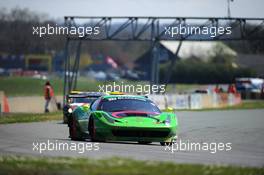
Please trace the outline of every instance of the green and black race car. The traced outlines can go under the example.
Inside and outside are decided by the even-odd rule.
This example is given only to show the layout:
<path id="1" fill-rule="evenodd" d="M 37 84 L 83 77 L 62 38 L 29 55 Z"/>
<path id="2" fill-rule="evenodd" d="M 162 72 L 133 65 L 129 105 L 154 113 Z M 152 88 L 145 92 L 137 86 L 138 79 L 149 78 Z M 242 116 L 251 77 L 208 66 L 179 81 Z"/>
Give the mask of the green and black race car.
<path id="1" fill-rule="evenodd" d="M 106 141 L 110 140 L 117 141 L 135 141 L 146 144 L 153 142 L 159 142 L 163 145 L 172 143 L 176 140 L 178 124 L 176 115 L 172 112 L 161 112 L 159 108 L 150 100 L 144 96 L 120 95 L 108 95 L 100 97 L 89 106 L 78 106 L 72 113 L 72 119 L 69 124 L 70 136 L 72 140 L 83 140 L 90 137 L 91 141 Z"/>
<path id="2" fill-rule="evenodd" d="M 64 105 L 63 110 L 63 121 L 64 123 L 68 123 L 68 121 L 71 116 L 72 111 L 77 107 L 79 106 L 86 105 L 90 105 L 93 101 L 106 94 L 99 92 L 91 92 L 75 91 L 71 91 L 70 94 L 67 95 L 66 98 L 67 103 Z"/>

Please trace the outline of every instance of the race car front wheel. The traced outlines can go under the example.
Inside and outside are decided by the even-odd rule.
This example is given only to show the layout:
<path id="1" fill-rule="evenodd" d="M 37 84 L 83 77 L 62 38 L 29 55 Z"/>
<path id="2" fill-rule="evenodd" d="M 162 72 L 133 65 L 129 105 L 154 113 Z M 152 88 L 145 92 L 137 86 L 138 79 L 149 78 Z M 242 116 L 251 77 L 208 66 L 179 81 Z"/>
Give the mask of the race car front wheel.
<path id="1" fill-rule="evenodd" d="M 77 123 L 75 118 L 72 118 L 72 121 L 70 122 L 69 133 L 70 131 L 70 136 L 71 140 L 82 140 L 82 139 L 78 137 Z"/>
<path id="2" fill-rule="evenodd" d="M 105 139 L 101 138 L 98 138 L 98 136 L 96 136 L 96 133 L 95 120 L 93 116 L 91 116 L 89 120 L 88 127 L 88 129 L 91 141 L 94 142 L 105 142 Z"/>
<path id="3" fill-rule="evenodd" d="M 95 136 L 96 132 L 95 127 L 94 120 L 93 116 L 91 116 L 88 124 L 89 136 L 90 134 L 91 141 L 96 141 Z"/>

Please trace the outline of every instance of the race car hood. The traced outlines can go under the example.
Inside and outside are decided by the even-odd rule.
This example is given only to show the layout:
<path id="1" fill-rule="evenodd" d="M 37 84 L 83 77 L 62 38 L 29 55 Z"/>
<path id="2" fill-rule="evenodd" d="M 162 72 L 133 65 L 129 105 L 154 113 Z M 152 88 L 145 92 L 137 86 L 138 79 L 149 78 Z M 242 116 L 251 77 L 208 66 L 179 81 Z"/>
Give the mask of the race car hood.
<path id="1" fill-rule="evenodd" d="M 151 127 L 159 125 L 165 125 L 165 121 L 169 119 L 170 122 L 171 118 L 171 113 L 157 113 L 153 112 L 153 113 L 148 112 L 136 111 L 119 111 L 121 112 L 116 112 L 108 113 L 111 117 L 115 119 L 116 122 L 121 123 L 127 126 L 132 126 L 136 127 L 145 126 L 151 126 Z"/>
<path id="2" fill-rule="evenodd" d="M 111 115 L 116 118 L 134 117 L 153 117 L 158 115 L 161 113 L 156 112 L 152 112 L 136 111 L 119 111 L 117 112 L 112 112 Z"/>

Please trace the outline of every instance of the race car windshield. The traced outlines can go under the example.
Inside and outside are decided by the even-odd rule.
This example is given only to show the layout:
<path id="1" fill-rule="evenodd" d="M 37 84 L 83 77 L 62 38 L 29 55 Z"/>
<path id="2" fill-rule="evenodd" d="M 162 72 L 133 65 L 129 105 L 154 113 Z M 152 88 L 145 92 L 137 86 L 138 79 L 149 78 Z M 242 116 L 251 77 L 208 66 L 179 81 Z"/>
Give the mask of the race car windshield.
<path id="1" fill-rule="evenodd" d="M 111 100 L 103 101 L 100 109 L 104 111 L 110 112 L 127 111 L 142 111 L 150 113 L 161 113 L 161 112 L 156 105 L 152 102 L 148 100 L 129 99 L 119 99 L 117 100 Z"/>
<path id="2" fill-rule="evenodd" d="M 98 98 L 93 98 L 89 97 L 91 98 L 74 98 L 73 101 L 75 103 L 89 103 L 90 104 Z"/>

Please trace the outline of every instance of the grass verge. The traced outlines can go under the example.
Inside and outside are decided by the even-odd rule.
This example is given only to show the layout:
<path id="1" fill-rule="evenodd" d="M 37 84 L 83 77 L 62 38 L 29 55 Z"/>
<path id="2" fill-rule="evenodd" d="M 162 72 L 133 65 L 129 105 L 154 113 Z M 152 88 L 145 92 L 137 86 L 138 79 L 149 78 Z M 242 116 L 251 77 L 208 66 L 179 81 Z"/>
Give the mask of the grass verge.
<path id="1" fill-rule="evenodd" d="M 4 91 L 5 92 L 7 96 L 31 96 L 35 95 L 39 96 L 43 96 L 44 85 L 45 85 L 46 80 L 39 79 L 28 77 L 0 77 L 0 90 Z M 50 81 L 53 87 L 55 95 L 62 95 L 63 91 L 63 79 L 57 78 L 51 78 Z M 91 90 L 91 91 L 97 89 L 96 85 L 94 82 L 81 79 L 78 82 L 78 88 L 82 90 L 84 89 Z"/>
<path id="2" fill-rule="evenodd" d="M 202 174 L 207 175 L 207 174 L 214 175 L 257 175 L 264 174 L 264 168 L 239 167 L 223 166 L 209 166 L 203 165 L 181 164 L 176 164 L 167 162 L 149 161 L 140 161 L 128 159 L 120 158 L 115 158 L 96 160 L 81 158 L 58 158 L 36 157 L 14 156 L 0 156 L 0 167 L 1 171 L 0 174 L 6 174 L 13 175 L 17 174 L 38 175 L 57 174 L 55 175 L 66 174 L 82 175 L 81 174 L 97 175 L 101 174 L 106 175 L 124 175 L 128 174 L 133 175 L 148 175 L 146 174 L 157 175 L 198 175 Z"/>
<path id="3" fill-rule="evenodd" d="M 23 113 L 15 114 L 5 114 L 1 116 L 0 117 L 0 124 L 14 123 L 18 123 L 35 122 L 45 121 L 56 120 L 62 120 L 62 113 L 60 112 L 55 112 L 57 113 L 40 114 L 21 114 Z"/>
<path id="4" fill-rule="evenodd" d="M 196 109 L 190 109 L 192 110 L 188 109 L 189 110 L 185 109 L 177 109 L 174 111 L 213 111 L 230 110 L 241 110 L 258 109 L 264 109 L 264 100 L 259 100 L 257 101 L 244 101 L 240 104 L 233 106 L 229 106 L 221 108 L 212 108 Z"/>
<path id="5" fill-rule="evenodd" d="M 234 106 L 227 107 L 227 109 L 264 109 L 264 100 L 261 100 L 257 101 L 245 101 L 238 105 Z"/>

